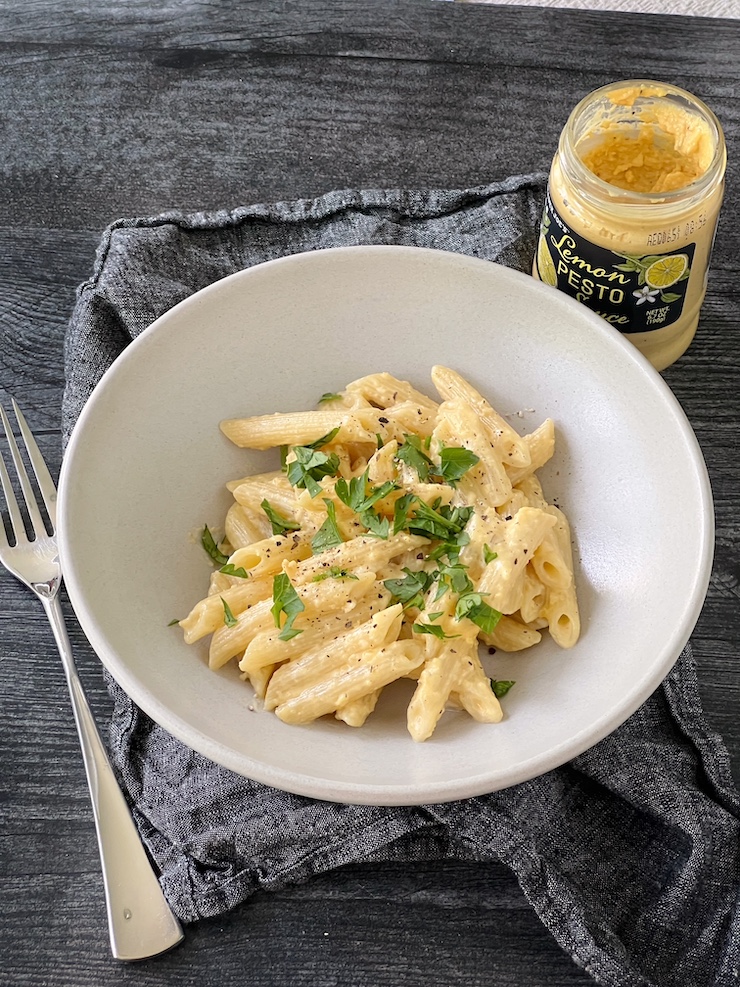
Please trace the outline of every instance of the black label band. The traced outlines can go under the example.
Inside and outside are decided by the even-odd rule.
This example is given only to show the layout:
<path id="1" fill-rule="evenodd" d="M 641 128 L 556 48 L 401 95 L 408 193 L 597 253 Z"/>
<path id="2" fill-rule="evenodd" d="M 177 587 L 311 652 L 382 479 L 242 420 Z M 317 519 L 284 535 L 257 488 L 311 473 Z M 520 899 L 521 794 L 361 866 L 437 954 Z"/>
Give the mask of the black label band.
<path id="1" fill-rule="evenodd" d="M 536 268 L 540 280 L 555 287 L 584 304 L 622 332 L 631 333 L 657 330 L 676 322 L 680 317 L 684 305 L 696 244 L 691 243 L 672 253 L 637 255 L 618 253 L 597 246 L 571 230 L 555 210 L 548 188 L 536 257 Z"/>

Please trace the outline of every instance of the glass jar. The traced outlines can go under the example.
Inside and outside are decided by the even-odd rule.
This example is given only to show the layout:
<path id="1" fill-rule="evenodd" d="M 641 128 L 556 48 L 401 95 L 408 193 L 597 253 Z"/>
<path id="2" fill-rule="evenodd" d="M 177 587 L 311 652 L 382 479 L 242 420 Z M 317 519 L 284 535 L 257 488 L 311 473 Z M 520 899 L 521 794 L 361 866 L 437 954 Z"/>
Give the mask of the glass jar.
<path id="1" fill-rule="evenodd" d="M 581 301 L 628 337 L 660 371 L 683 355 L 694 336 L 706 288 L 709 261 L 724 191 L 726 149 L 721 125 L 710 109 L 690 93 L 671 85 L 645 80 L 612 83 L 588 95 L 574 108 L 563 130 L 551 168 L 533 275 Z"/>

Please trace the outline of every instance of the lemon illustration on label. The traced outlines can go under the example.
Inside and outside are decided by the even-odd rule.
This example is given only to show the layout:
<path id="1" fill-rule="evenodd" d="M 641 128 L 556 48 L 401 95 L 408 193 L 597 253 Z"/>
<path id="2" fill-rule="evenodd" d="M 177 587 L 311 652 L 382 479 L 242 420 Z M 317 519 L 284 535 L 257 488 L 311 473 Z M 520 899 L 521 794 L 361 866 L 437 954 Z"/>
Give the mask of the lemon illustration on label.
<path id="1" fill-rule="evenodd" d="M 660 258 L 650 265 L 645 272 L 645 280 L 650 287 L 657 289 L 663 289 L 672 286 L 682 278 L 689 266 L 689 257 L 685 254 L 676 254 Z"/>
<path id="2" fill-rule="evenodd" d="M 537 267 L 540 280 L 554 287 L 557 287 L 557 277 L 556 268 L 546 242 L 546 238 L 543 233 L 539 239 L 537 254 Z"/>

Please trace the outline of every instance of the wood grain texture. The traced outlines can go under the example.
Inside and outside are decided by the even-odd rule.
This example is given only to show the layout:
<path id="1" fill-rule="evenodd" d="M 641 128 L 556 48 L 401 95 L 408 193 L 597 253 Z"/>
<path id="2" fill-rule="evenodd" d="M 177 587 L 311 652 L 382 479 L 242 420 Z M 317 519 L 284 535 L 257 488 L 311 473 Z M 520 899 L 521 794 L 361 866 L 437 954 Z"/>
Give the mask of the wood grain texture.
<path id="1" fill-rule="evenodd" d="M 726 126 L 729 155 L 726 201 L 699 335 L 687 355 L 664 374 L 692 423 L 707 460 L 716 502 L 717 546 L 710 591 L 693 639 L 708 718 L 726 740 L 736 778 L 740 778 L 740 547 L 740 460 L 737 436 L 740 413 L 740 257 L 738 161 L 740 23 L 728 21 L 443 3 L 436 0 L 203 2 L 130 0 L 10 0 L 0 6 L 0 168 L 0 396 L 18 395 L 55 475 L 58 471 L 63 335 L 78 284 L 91 273 L 96 244 L 105 225 L 119 216 L 155 214 L 169 208 L 210 209 L 360 186 L 470 186 L 525 171 L 546 170 L 568 111 L 588 91 L 615 78 L 650 77 L 674 81 L 705 97 Z M 22 586 L 0 573 L 0 714 L 3 896 L 0 900 L 0 982 L 14 987 L 120 985 L 357 985 L 363 987 L 504 985 L 569 987 L 593 982 L 553 944 L 504 866 L 463 863 L 350 867 L 289 891 L 260 895 L 234 913 L 189 929 L 187 943 L 167 956 L 133 967 L 117 966 L 109 956 L 92 819 L 61 669 L 42 609 Z M 81 675 L 101 725 L 111 708 L 96 659 L 74 622 L 70 624 Z"/>

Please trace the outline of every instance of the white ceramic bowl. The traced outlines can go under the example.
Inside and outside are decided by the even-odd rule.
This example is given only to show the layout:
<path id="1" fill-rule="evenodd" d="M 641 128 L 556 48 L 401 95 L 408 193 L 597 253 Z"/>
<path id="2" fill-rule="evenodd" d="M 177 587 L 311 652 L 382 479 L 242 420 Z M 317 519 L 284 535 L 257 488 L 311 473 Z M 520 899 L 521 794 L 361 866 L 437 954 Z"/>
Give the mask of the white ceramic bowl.
<path id="1" fill-rule="evenodd" d="M 230 276 L 184 301 L 151 325 L 108 370 L 84 410 L 67 449 L 60 482 L 61 548 L 67 588 L 79 620 L 101 660 L 128 694 L 153 718 L 188 745 L 234 771 L 281 789 L 329 800 L 381 804 L 413 804 L 462 798 L 507 787 L 557 767 L 602 739 L 639 707 L 670 670 L 695 625 L 705 597 L 713 551 L 713 509 L 707 473 L 695 436 L 669 388 L 632 346 L 585 307 L 525 275 L 459 254 L 411 248 L 375 246 L 310 252 L 278 260 Z M 540 474 L 547 494 L 565 509 L 572 523 L 583 629 L 579 643 L 565 652 L 547 640 L 528 652 L 491 659 L 491 674 L 517 683 L 504 700 L 505 721 L 483 726 L 461 713 L 447 712 L 430 741 L 415 745 L 405 730 L 406 691 L 392 690 L 359 731 L 327 718 L 306 727 L 286 726 L 270 713 L 249 710 L 253 696 L 234 667 L 213 673 L 205 663 L 205 644 L 188 647 L 168 620 L 184 616 L 204 591 L 210 566 L 191 534 L 206 522 L 219 525 L 230 498 L 222 488 L 227 479 L 273 467 L 273 454 L 239 451 L 219 433 L 223 418 L 313 407 L 320 395 L 372 371 L 387 370 L 432 394 L 429 371 L 437 362 L 460 370 L 521 430 L 530 430 L 550 415 L 558 426 L 557 452 Z"/>

